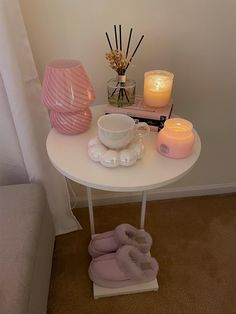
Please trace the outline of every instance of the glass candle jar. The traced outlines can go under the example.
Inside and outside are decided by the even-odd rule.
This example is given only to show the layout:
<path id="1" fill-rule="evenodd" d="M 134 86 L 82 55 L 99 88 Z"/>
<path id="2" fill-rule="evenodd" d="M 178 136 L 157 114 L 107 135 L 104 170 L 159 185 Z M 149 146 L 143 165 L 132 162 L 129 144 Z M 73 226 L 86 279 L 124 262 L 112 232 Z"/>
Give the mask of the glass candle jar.
<path id="1" fill-rule="evenodd" d="M 160 130 L 157 136 L 157 150 L 163 155 L 167 157 L 179 159 L 177 158 L 184 158 L 190 155 L 192 152 L 194 141 L 193 127 L 192 123 L 187 120 L 179 118 L 173 118 L 167 120 L 164 125 L 164 128 Z"/>
<path id="2" fill-rule="evenodd" d="M 174 74 L 166 71 L 157 70 L 153 70 L 155 71 L 150 71 L 145 73 L 144 82 L 144 103 L 146 106 L 157 107 L 157 108 L 167 106 L 171 100 L 173 82 Z"/>
<path id="3" fill-rule="evenodd" d="M 127 79 L 125 75 L 119 75 L 117 78 L 109 80 L 107 83 L 108 96 L 108 100 L 109 104 L 110 104 L 117 107 L 123 107 L 128 106 L 134 104 L 135 100 L 135 95 L 136 83 L 135 81 L 131 79 Z"/>

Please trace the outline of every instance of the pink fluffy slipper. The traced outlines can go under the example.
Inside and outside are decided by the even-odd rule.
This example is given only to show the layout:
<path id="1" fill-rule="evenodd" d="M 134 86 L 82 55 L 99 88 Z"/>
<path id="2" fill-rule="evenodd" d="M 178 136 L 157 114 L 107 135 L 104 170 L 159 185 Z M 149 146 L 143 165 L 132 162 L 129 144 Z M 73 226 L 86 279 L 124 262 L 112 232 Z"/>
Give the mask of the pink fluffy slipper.
<path id="1" fill-rule="evenodd" d="M 124 287 L 141 283 L 149 282 L 155 279 L 157 275 L 158 271 L 158 264 L 155 258 L 149 256 L 140 252 L 137 248 L 129 245 L 125 245 L 117 250 L 117 252 L 104 255 L 93 259 L 90 264 L 88 272 L 91 280 L 96 284 L 103 287 L 110 288 L 117 288 Z"/>
<path id="2" fill-rule="evenodd" d="M 118 226 L 112 231 L 109 231 L 95 236 L 90 242 L 88 249 L 89 252 L 92 257 L 97 257 L 108 253 L 115 252 L 119 248 L 124 245 L 130 245 L 134 246 L 139 249 L 142 253 L 146 253 L 150 250 L 152 243 L 152 239 L 149 233 L 143 230 L 136 229 L 136 228 L 129 224 L 122 224 Z"/>

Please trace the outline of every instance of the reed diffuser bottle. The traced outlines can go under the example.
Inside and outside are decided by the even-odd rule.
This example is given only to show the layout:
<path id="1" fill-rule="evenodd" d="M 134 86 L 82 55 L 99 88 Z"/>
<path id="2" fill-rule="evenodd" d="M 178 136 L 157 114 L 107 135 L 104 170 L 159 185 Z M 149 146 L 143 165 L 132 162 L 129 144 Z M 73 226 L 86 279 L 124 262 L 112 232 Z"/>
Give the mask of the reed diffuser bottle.
<path id="1" fill-rule="evenodd" d="M 135 100 L 135 96 L 136 82 L 132 79 L 128 79 L 127 80 L 126 75 L 118 75 L 115 79 L 111 79 L 107 82 L 108 96 L 108 100 L 109 104 L 120 107 L 128 106 L 134 104 Z"/>
<path id="2" fill-rule="evenodd" d="M 117 74 L 116 78 L 111 79 L 107 82 L 108 100 L 109 104 L 118 107 L 123 107 L 128 106 L 134 104 L 135 100 L 135 96 L 136 84 L 135 80 L 127 78 L 126 72 L 140 44 L 143 39 L 144 35 L 142 35 L 133 53 L 129 57 L 129 50 L 132 34 L 132 27 L 130 31 L 126 51 L 124 54 L 122 47 L 122 36 L 121 25 L 119 25 L 119 44 L 118 39 L 116 25 L 114 25 L 114 31 L 115 45 L 116 49 L 113 49 L 108 33 L 106 31 L 106 35 L 110 49 L 110 53 L 106 53 L 106 58 L 109 62 L 110 67 L 115 70 Z"/>

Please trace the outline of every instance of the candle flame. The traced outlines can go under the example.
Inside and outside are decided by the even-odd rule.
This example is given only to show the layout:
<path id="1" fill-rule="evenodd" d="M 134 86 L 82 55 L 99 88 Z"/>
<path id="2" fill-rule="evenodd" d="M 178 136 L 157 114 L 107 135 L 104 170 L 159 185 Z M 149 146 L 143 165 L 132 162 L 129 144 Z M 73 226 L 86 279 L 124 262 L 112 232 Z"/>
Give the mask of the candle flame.
<path id="1" fill-rule="evenodd" d="M 164 81 L 159 79 L 158 79 L 154 81 L 154 85 L 156 90 L 158 91 L 162 89 L 165 85 Z"/>

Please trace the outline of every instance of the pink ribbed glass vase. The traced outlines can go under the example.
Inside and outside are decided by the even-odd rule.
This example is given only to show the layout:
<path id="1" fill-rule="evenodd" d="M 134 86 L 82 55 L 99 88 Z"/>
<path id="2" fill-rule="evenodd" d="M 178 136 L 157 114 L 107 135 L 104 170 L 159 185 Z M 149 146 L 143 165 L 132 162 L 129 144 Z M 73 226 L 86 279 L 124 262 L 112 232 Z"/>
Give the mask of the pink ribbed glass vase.
<path id="1" fill-rule="evenodd" d="M 85 71 L 82 65 L 79 61 L 73 60 L 56 60 L 46 65 L 45 73 L 42 88 L 42 100 L 44 104 L 48 109 L 53 110 L 57 112 L 75 112 L 89 107 L 95 98 L 95 94 L 93 88 Z"/>
<path id="2" fill-rule="evenodd" d="M 42 89 L 42 100 L 44 104 L 50 111 L 50 120 L 53 127 L 59 132 L 65 134 L 77 134 L 86 131 L 89 127 L 91 122 L 92 116 L 89 106 L 91 105 L 95 98 L 94 90 L 90 81 L 81 63 L 76 60 L 56 60 L 46 65 Z"/>
<path id="3" fill-rule="evenodd" d="M 89 128 L 92 118 L 91 110 L 89 108 L 76 112 L 69 113 L 65 113 L 53 111 L 50 112 L 50 120 L 53 127 L 59 132 L 63 134 L 72 135 L 84 132 L 85 131 Z"/>

